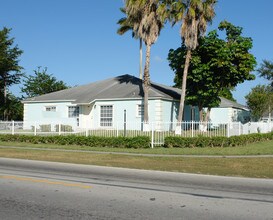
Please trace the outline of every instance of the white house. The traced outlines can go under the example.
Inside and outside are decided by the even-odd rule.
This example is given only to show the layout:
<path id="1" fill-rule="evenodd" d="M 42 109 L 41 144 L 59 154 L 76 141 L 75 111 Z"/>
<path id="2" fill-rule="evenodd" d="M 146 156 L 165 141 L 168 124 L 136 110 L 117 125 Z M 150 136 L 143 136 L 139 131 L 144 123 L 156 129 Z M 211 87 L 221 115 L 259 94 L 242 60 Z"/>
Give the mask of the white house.
<path id="1" fill-rule="evenodd" d="M 266 111 L 265 111 L 259 121 L 261 122 L 270 123 L 268 122 L 273 123 L 273 111 L 270 111 L 270 109 Z"/>
<path id="2" fill-rule="evenodd" d="M 250 111 L 247 107 L 222 97 L 220 97 L 221 101 L 220 105 L 217 107 L 211 109 L 210 118 L 210 122 L 213 123 L 221 123 L 238 122 L 245 123 L 250 121 Z"/>
<path id="3" fill-rule="evenodd" d="M 138 126 L 137 129 L 141 129 L 141 122 L 143 122 L 143 99 L 144 95 L 143 91 L 142 80 L 130 75 L 122 75 L 116 77 L 83 85 L 27 99 L 23 101 L 24 105 L 24 125 L 30 127 L 37 123 L 40 125 L 45 125 L 52 123 L 72 126 L 74 130 L 78 128 L 103 129 L 114 128 L 121 122 L 127 121 L 129 126 Z M 149 94 L 149 101 L 148 108 L 150 122 L 159 122 L 156 129 L 161 130 L 164 122 L 176 122 L 178 113 L 178 109 L 180 97 L 180 90 L 169 86 L 151 83 Z M 184 121 L 197 120 L 198 122 L 199 118 L 197 108 L 193 108 L 186 106 L 184 112 Z"/>

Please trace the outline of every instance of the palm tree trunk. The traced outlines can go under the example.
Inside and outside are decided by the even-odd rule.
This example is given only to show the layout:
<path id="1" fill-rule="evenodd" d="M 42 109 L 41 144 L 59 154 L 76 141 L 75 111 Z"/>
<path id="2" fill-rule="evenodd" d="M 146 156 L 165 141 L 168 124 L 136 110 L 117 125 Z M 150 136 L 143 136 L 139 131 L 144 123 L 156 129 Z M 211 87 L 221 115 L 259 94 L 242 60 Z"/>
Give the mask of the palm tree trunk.
<path id="1" fill-rule="evenodd" d="M 202 122 L 203 122 L 203 107 L 202 106 L 198 106 L 199 112 L 199 121 Z"/>
<path id="2" fill-rule="evenodd" d="M 208 107 L 205 120 L 208 124 L 209 118 L 210 120 L 211 107 Z"/>
<path id="3" fill-rule="evenodd" d="M 139 60 L 140 58 L 139 63 L 139 77 L 142 81 L 142 59 L 143 61 L 142 54 L 142 40 L 140 37 L 139 42 L 140 44 L 139 45 L 140 49 L 139 47 L 139 53 L 140 57 Z"/>
<path id="4" fill-rule="evenodd" d="M 149 119 L 148 112 L 148 96 L 150 84 L 150 76 L 149 72 L 150 60 L 150 53 L 151 45 L 149 44 L 147 44 L 146 49 L 145 67 L 144 70 L 144 77 L 143 81 L 144 87 L 144 124 L 148 124 Z"/>
<path id="5" fill-rule="evenodd" d="M 186 91 L 186 87 L 188 71 L 191 57 L 191 50 L 187 50 L 186 58 L 185 63 L 183 74 L 182 86 L 181 99 L 180 98 L 179 112 L 177 121 L 176 132 L 177 133 L 181 134 L 181 124 L 184 111 L 184 107 Z"/>

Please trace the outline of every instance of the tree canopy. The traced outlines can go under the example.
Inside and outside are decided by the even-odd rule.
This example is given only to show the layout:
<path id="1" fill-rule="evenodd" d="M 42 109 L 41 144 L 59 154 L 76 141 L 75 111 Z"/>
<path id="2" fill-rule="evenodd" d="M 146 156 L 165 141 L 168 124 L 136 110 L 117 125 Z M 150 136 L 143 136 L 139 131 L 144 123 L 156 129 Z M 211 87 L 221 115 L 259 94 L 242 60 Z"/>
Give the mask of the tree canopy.
<path id="1" fill-rule="evenodd" d="M 128 17 L 126 13 L 126 8 L 120 8 L 120 10 L 125 16 L 118 20 L 117 25 L 118 23 L 119 27 L 117 31 L 117 34 L 122 35 L 129 31 L 133 32 L 132 33 L 132 37 L 136 39 L 139 39 L 139 55 L 140 53 L 139 62 L 139 78 L 142 79 L 142 41 L 141 37 L 138 36 L 137 30 L 134 30 L 134 27 L 138 25 L 140 21 L 141 17 L 137 12 L 134 17 L 134 14 Z"/>
<path id="2" fill-rule="evenodd" d="M 144 119 L 145 130 L 149 120 L 148 111 L 148 96 L 150 84 L 150 57 L 151 47 L 157 40 L 159 36 L 160 32 L 163 27 L 164 21 L 159 13 L 160 0 L 145 0 L 147 1 L 139 0 L 125 0 L 125 9 L 127 17 L 126 18 L 127 24 L 131 25 L 133 32 L 138 38 L 142 39 L 146 46 L 146 51 L 144 71 L 143 75 L 144 105 L 144 116 L 143 121 Z"/>
<path id="3" fill-rule="evenodd" d="M 14 120 L 19 121 L 23 120 L 23 104 L 21 103 L 21 99 L 8 92 L 7 91 L 6 103 L 0 105 L 0 119 L 7 120 Z M 4 100 L 3 93 L 0 98 L 1 102 L 2 104 L 3 102 L 3 98 Z M 3 118 L 4 114 L 3 114 L 5 111 L 5 118 Z"/>
<path id="4" fill-rule="evenodd" d="M 0 82 L 7 87 L 11 85 L 16 84 L 20 82 L 20 78 L 22 75 L 21 70 L 23 69 L 19 64 L 19 58 L 23 52 L 23 51 L 18 48 L 18 44 L 14 46 L 14 38 L 10 38 L 9 34 L 10 34 L 11 29 L 4 27 L 0 32 Z"/>
<path id="5" fill-rule="evenodd" d="M 207 23 L 211 23 L 215 15 L 215 11 L 214 8 L 217 1 L 215 0 L 192 0 L 188 1 L 172 0 L 166 0 L 166 3 L 173 12 L 170 13 L 170 18 L 174 23 L 182 21 L 180 31 L 182 42 L 186 51 L 185 60 L 184 58 L 183 75 L 181 76 L 182 82 L 181 90 L 182 89 L 178 116 L 177 120 L 178 124 L 176 132 L 181 133 L 181 128 L 180 123 L 182 120 L 184 108 L 185 99 L 186 95 L 187 79 L 189 66 L 191 62 L 192 56 L 192 52 L 197 48 L 198 44 L 198 38 L 206 33 Z"/>
<path id="6" fill-rule="evenodd" d="M 268 60 L 263 60 L 262 64 L 260 66 L 257 70 L 260 74 L 260 77 L 262 77 L 268 80 L 269 80 L 270 84 L 268 85 L 259 85 L 253 88 L 245 98 L 246 98 L 248 107 L 250 108 L 252 115 L 252 117 L 256 120 L 260 119 L 263 115 L 267 113 L 270 114 L 273 109 L 273 62 L 272 62 Z"/>
<path id="7" fill-rule="evenodd" d="M 220 95 L 226 94 L 226 90 L 233 88 L 246 80 L 250 80 L 255 79 L 255 76 L 250 72 L 254 70 L 256 63 L 255 57 L 248 51 L 252 48 L 252 42 L 251 38 L 241 36 L 242 32 L 242 27 L 237 27 L 226 21 L 222 21 L 219 26 L 219 31 L 225 31 L 226 35 L 225 39 L 220 38 L 216 30 L 209 32 L 207 36 L 201 37 L 199 39 L 199 46 L 192 53 L 192 57 L 189 69 L 187 84 L 186 99 L 188 104 L 198 106 L 200 111 L 204 107 L 209 107 L 209 108 L 218 106 L 220 102 Z M 183 71 L 187 51 L 184 43 L 181 44 L 183 45 L 175 50 L 171 49 L 169 52 L 168 58 L 170 67 L 174 70 L 175 76 L 174 80 L 176 88 L 182 85 L 181 78 Z"/>
<path id="8" fill-rule="evenodd" d="M 263 114 L 267 112 L 270 114 L 273 108 L 273 90 L 271 86 L 261 85 L 257 85 L 259 86 L 254 87 L 251 91 L 245 98 L 246 98 L 248 107 L 251 109 L 251 113 L 254 119 L 256 120 L 260 119 L 263 115 Z"/>
<path id="9" fill-rule="evenodd" d="M 9 35 L 11 31 L 12 30 L 5 27 L 0 31 L 0 87 L 0 94 L 1 98 L 0 103 L 3 109 L 1 113 L 2 117 L 5 121 L 7 119 L 6 115 L 7 105 L 6 107 L 7 101 L 8 89 L 11 85 L 19 83 L 22 76 L 21 70 L 23 69 L 19 64 L 19 58 L 23 52 L 23 51 L 19 49 L 17 45 L 14 45 L 14 38 L 9 37 Z"/>
<path id="10" fill-rule="evenodd" d="M 268 60 L 263 60 L 263 61 L 259 69 L 257 70 L 260 74 L 260 76 L 270 81 L 270 84 L 273 88 L 273 62 Z"/>
<path id="11" fill-rule="evenodd" d="M 66 84 L 62 81 L 57 80 L 52 74 L 48 74 L 47 72 L 47 68 L 41 69 L 41 67 L 39 67 L 35 70 L 34 71 L 34 75 L 25 76 L 24 80 L 23 81 L 23 86 L 21 90 L 21 91 L 27 95 L 27 97 L 32 97 L 41 95 L 61 90 L 69 88 Z"/>

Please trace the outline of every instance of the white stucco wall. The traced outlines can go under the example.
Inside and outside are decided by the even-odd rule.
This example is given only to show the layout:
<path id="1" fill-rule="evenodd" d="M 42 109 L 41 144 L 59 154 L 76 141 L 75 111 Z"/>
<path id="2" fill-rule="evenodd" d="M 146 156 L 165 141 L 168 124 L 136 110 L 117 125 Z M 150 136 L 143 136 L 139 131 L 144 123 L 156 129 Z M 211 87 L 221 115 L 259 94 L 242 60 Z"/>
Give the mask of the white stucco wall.
<path id="1" fill-rule="evenodd" d="M 123 126 L 124 118 L 124 111 L 126 111 L 126 119 L 127 125 L 130 130 L 130 126 L 136 128 L 141 129 L 141 124 L 139 123 L 143 122 L 143 116 L 138 116 L 137 112 L 138 110 L 138 105 L 143 105 L 143 101 L 141 100 L 124 100 L 114 101 L 108 100 L 110 101 L 96 101 L 94 104 L 92 114 L 90 115 L 91 119 L 91 126 L 94 128 L 100 128 L 100 106 L 105 105 L 112 105 L 113 107 L 113 127 L 122 126 Z M 163 115 L 167 115 L 171 114 L 169 109 L 168 111 L 164 111 L 163 106 L 164 101 L 162 100 L 149 100 L 148 111 L 149 109 L 149 120 L 150 122 L 161 121 L 163 120 Z"/>
<path id="2" fill-rule="evenodd" d="M 230 108 L 212 108 L 211 110 L 210 117 L 210 121 L 213 123 L 226 123 L 231 122 L 232 109 Z"/>
<path id="3" fill-rule="evenodd" d="M 138 116 L 138 105 L 143 105 L 143 100 L 112 100 L 96 101 L 89 105 L 83 105 L 79 106 L 79 128 L 85 128 L 106 129 L 100 126 L 100 109 L 102 105 L 113 105 L 113 124 L 112 128 L 116 128 L 123 127 L 124 117 L 124 111 L 126 110 L 127 129 L 142 129 L 143 116 Z M 70 102 L 62 102 L 58 103 L 24 103 L 24 118 L 25 124 L 28 124 L 30 128 L 36 121 L 39 124 L 48 124 L 53 123 L 58 124 L 71 125 L 77 129 L 77 118 L 68 118 L 68 107 L 74 105 Z M 154 129 L 159 130 L 163 130 L 167 123 L 171 122 L 175 123 L 177 120 L 179 101 L 165 100 L 158 99 L 156 100 L 149 100 L 149 122 L 160 122 L 156 124 Z M 185 107 L 185 121 L 191 120 L 191 108 L 188 106 Z M 49 112 L 45 110 L 45 106 L 56 106 L 56 112 Z"/>
<path id="4" fill-rule="evenodd" d="M 57 124 L 70 125 L 74 127 L 77 127 L 77 119 L 75 118 L 68 118 L 68 107 L 74 105 L 70 102 L 66 102 L 56 103 L 48 102 L 50 103 L 25 103 L 24 106 L 24 123 L 26 128 L 30 128 L 35 125 L 39 128 L 39 125 L 53 124 Z M 50 106 L 54 106 L 56 107 L 56 111 L 54 112 L 50 112 L 45 110 L 45 108 Z M 52 129 L 54 129 L 53 126 Z"/>
<path id="5" fill-rule="evenodd" d="M 249 121 L 250 117 L 250 112 L 245 110 L 235 108 L 231 108 L 231 107 L 229 108 L 212 108 L 211 111 L 210 118 L 212 123 L 223 123 L 234 122 L 238 122 L 245 123 Z"/>

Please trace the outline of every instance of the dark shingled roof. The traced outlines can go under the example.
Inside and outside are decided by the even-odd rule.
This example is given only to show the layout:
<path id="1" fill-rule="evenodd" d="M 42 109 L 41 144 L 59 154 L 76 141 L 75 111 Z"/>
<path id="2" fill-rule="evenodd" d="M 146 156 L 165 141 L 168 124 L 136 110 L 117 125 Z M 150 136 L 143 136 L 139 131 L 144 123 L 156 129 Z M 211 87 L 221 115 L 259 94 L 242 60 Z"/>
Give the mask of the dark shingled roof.
<path id="1" fill-rule="evenodd" d="M 220 105 L 218 106 L 221 108 L 233 107 L 234 108 L 246 110 L 249 110 L 246 106 L 239 104 L 235 102 L 222 97 L 220 97 L 221 101 Z"/>
<path id="2" fill-rule="evenodd" d="M 143 87 L 142 84 L 142 80 L 138 78 L 131 75 L 123 75 L 108 79 L 94 82 L 89 84 L 75 87 L 35 97 L 29 98 L 23 101 L 24 103 L 31 102 L 51 102 L 70 101 L 76 104 L 89 104 L 96 100 L 123 99 L 140 99 L 144 97 Z M 156 98 L 169 99 L 180 100 L 181 90 L 176 88 L 155 83 L 152 82 L 150 87 L 149 94 L 150 99 Z M 235 102 L 229 100 L 221 97 L 221 103 L 219 107 L 222 108 L 230 107 L 248 110 L 248 108 Z"/>
<path id="3" fill-rule="evenodd" d="M 123 75 L 100 81 L 95 82 L 85 85 L 75 87 L 51 93 L 27 99 L 23 101 L 24 103 L 29 102 L 51 102 L 66 101 L 70 101 L 76 104 L 89 104 L 96 100 L 121 99 L 138 99 L 144 97 L 142 82 L 139 78 L 129 75 Z M 152 83 L 149 92 L 149 98 L 155 98 L 172 99 L 179 100 L 181 91 L 180 89 L 154 83 Z"/>

